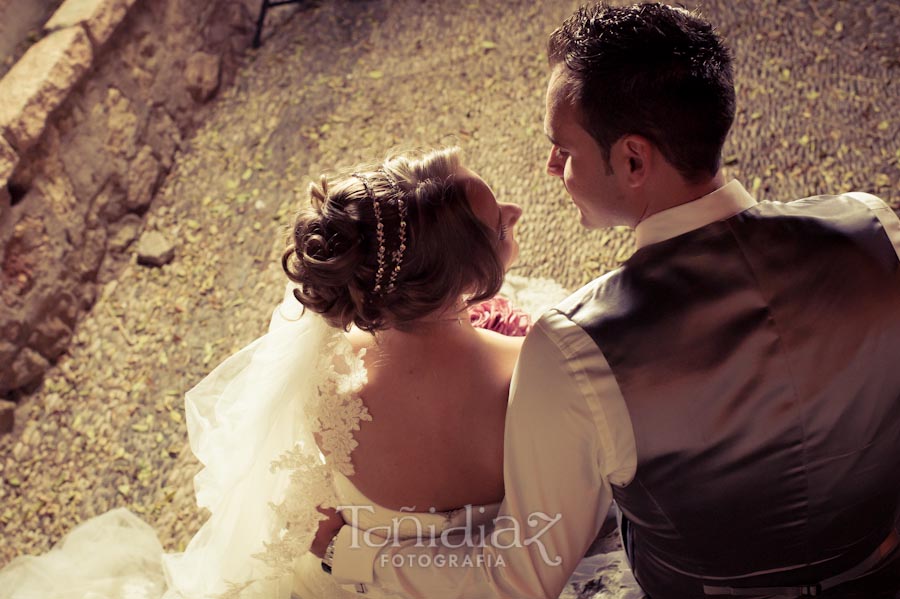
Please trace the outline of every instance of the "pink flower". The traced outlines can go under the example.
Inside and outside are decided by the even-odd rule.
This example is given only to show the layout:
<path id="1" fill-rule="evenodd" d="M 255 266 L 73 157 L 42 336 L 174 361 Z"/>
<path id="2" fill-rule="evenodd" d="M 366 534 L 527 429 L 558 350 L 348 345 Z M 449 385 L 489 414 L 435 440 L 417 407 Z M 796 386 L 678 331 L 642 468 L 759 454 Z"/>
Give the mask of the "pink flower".
<path id="1" fill-rule="evenodd" d="M 476 327 L 491 330 L 507 336 L 525 336 L 532 327 L 532 321 L 530 315 L 512 305 L 507 298 L 500 296 L 495 297 L 470 307 L 468 311 L 472 325 Z"/>

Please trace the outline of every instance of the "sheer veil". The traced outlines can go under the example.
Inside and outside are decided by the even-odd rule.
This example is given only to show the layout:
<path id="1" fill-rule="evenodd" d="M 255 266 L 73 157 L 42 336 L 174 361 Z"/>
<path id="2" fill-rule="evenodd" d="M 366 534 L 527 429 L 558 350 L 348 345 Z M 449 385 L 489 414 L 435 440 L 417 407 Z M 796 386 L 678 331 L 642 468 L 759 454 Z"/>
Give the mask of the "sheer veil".
<path id="1" fill-rule="evenodd" d="M 295 560 L 307 552 L 321 517 L 316 507 L 337 505 L 332 479 L 334 471 L 352 475 L 350 454 L 356 444 L 351 433 L 369 416 L 357 393 L 366 381 L 361 352 L 355 355 L 343 332 L 329 326 L 321 316 L 301 309 L 288 283 L 282 303 L 275 308 L 267 332 L 225 360 L 185 395 L 186 418 L 191 448 L 204 467 L 194 478 L 197 503 L 212 514 L 182 553 L 164 554 L 153 528 L 125 508 L 119 508 L 80 524 L 46 555 L 18 557 L 0 572 L 0 599 L 81 599 L 85 597 L 133 599 L 286 599 L 290 597 Z"/>
<path id="2" fill-rule="evenodd" d="M 370 418 L 357 394 L 367 379 L 360 354 L 355 356 L 344 333 L 329 326 L 320 316 L 304 310 L 292 294 L 293 284 L 287 284 L 282 303 L 274 310 L 267 333 L 224 361 L 186 395 L 186 417 L 192 450 L 205 467 L 194 479 L 198 505 L 213 513 L 183 553 L 164 555 L 163 565 L 169 589 L 165 599 L 223 596 L 228 598 L 289 597 L 294 560 L 308 551 L 319 521 L 318 505 L 337 505 L 332 482 L 333 470 L 352 475 L 350 455 L 356 444 L 351 433 Z"/>
<path id="3" fill-rule="evenodd" d="M 126 508 L 116 509 L 80 524 L 46 555 L 18 557 L 0 572 L 0 599 L 214 599 L 287 599 L 291 594 L 296 566 L 308 550 L 321 517 L 316 507 L 337 505 L 333 481 L 335 471 L 352 476 L 351 453 L 356 444 L 352 434 L 369 415 L 358 395 L 367 379 L 361 352 L 355 353 L 343 332 L 329 326 L 321 316 L 304 310 L 292 294 L 295 285 L 289 283 L 280 304 L 274 309 L 267 333 L 230 356 L 185 395 L 186 418 L 191 448 L 204 467 L 194 478 L 197 503 L 212 514 L 182 553 L 164 554 L 154 529 Z M 551 281 L 509 276 L 501 293 L 536 317 L 565 296 L 566 291 Z"/>

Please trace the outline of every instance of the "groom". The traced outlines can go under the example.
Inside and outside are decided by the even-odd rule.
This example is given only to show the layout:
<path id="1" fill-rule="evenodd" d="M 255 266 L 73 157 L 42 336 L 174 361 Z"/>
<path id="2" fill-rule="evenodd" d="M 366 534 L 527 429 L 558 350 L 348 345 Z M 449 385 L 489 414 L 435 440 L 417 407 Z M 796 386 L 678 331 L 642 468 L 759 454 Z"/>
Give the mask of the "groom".
<path id="1" fill-rule="evenodd" d="M 788 203 L 756 202 L 738 181 L 727 181 L 720 169 L 721 150 L 735 113 L 730 52 L 706 21 L 681 9 L 649 3 L 628 8 L 582 8 L 552 35 L 545 129 L 552 145 L 547 172 L 561 179 L 587 227 L 634 226 L 638 250 L 620 269 L 596 280 L 543 316 L 525 342 L 512 386 L 505 438 L 505 497 L 494 531 L 435 543 L 408 541 L 381 548 L 367 545 L 350 525 L 340 529 L 325 557 L 337 581 L 376 597 L 380 588 L 415 597 L 556 598 L 600 528 L 614 498 L 619 508 L 624 544 L 637 581 L 652 599 L 687 599 L 705 597 L 894 597 L 900 587 L 897 521 L 900 498 L 900 221 L 881 200 L 863 193 L 815 197 Z"/>

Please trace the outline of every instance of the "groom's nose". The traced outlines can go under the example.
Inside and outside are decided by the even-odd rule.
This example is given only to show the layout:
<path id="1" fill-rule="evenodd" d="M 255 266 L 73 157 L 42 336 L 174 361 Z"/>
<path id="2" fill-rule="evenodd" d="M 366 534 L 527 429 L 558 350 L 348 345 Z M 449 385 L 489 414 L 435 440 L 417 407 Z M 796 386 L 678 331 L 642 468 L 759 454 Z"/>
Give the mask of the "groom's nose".
<path id="1" fill-rule="evenodd" d="M 550 151 L 547 163 L 547 173 L 552 176 L 561 177 L 563 176 L 564 166 L 565 162 L 559 154 L 557 146 L 553 145 Z"/>

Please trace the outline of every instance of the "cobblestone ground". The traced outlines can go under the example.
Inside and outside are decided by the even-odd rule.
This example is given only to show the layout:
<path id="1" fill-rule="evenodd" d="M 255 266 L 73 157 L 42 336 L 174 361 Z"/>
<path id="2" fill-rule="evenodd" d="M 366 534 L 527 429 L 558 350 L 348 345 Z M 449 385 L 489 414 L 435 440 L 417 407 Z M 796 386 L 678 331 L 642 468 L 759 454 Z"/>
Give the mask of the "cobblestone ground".
<path id="1" fill-rule="evenodd" d="M 278 27 L 267 30 L 263 49 L 249 54 L 235 85 L 220 97 L 207 124 L 186 142 L 145 224 L 177 240 L 176 261 L 159 270 L 124 264 L 115 280 L 108 280 L 92 314 L 81 323 L 69 352 L 48 375 L 40 389 L 20 402 L 15 432 L 0 439 L 0 565 L 19 554 L 45 551 L 76 523 L 117 506 L 128 506 L 154 524 L 168 550 L 181 548 L 203 520 L 193 502 L 191 478 L 197 467 L 185 442 L 182 395 L 221 360 L 262 333 L 284 287 L 277 259 L 293 209 L 302 202 L 309 177 L 335 167 L 382 156 L 389 148 L 459 144 L 469 165 L 491 182 L 499 199 L 521 202 L 526 214 L 517 231 L 523 251 L 516 273 L 552 277 L 573 288 L 615 266 L 633 249 L 628 231 L 583 231 L 561 185 L 544 174 L 543 162 L 549 147 L 542 133 L 543 96 L 547 74 L 544 46 L 548 34 L 576 5 L 568 1 L 334 0 L 299 9 Z M 900 3 L 890 0 L 857 3 L 823 0 L 706 0 L 701 9 L 725 33 L 737 55 L 738 115 L 726 153 L 729 174 L 742 180 L 758 198 L 782 200 L 854 189 L 873 192 L 900 206 Z"/>

